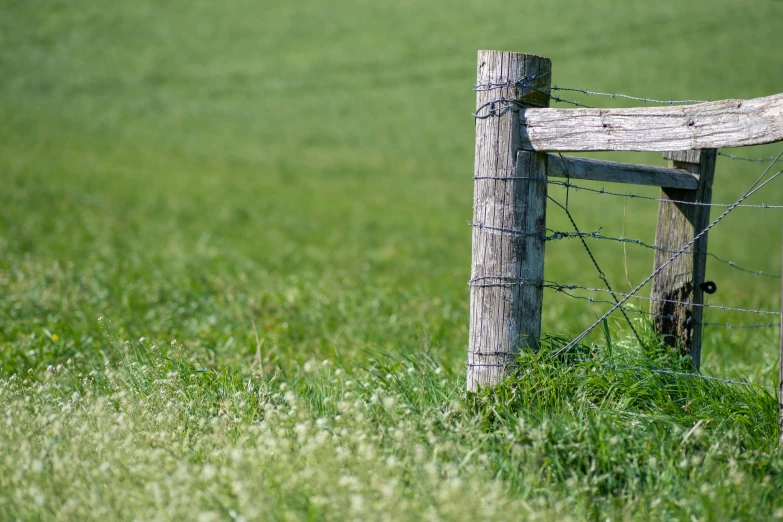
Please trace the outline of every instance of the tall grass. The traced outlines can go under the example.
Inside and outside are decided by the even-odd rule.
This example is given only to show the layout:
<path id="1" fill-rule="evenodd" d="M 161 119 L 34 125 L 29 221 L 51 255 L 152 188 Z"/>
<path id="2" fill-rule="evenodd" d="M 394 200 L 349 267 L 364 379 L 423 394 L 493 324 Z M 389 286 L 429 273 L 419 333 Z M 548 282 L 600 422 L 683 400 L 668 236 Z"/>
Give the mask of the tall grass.
<path id="1" fill-rule="evenodd" d="M 760 520 L 783 516 L 783 456 L 776 445 L 777 399 L 767 390 L 686 376 L 687 361 L 664 353 L 648 334 L 646 350 L 625 340 L 608 347 L 583 347 L 562 359 L 550 355 L 564 340 L 551 338 L 538 354 L 521 355 L 517 372 L 494 390 L 464 397 L 464 378 L 448 371 L 436 359 L 375 353 L 366 367 L 341 368 L 328 360 L 313 361 L 270 375 L 257 372 L 247 376 L 194 359 L 178 344 L 159 346 L 147 340 L 112 344 L 113 360 L 86 372 L 69 362 L 47 369 L 40 378 L 17 374 L 0 381 L 4 407 L 0 442 L 0 510 L 9 520 L 176 519 L 203 520 L 401 520 L 427 518 L 435 520 L 501 519 Z"/>

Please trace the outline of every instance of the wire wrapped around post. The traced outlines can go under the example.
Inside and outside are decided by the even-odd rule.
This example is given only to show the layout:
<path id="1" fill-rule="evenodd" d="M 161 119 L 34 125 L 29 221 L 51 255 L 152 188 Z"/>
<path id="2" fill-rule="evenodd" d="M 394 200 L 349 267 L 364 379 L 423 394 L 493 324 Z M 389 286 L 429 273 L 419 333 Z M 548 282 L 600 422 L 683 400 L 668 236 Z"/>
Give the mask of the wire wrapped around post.
<path id="1" fill-rule="evenodd" d="M 545 217 L 547 186 L 546 179 L 547 158 L 543 153 L 521 151 L 520 112 L 529 107 L 548 107 L 551 64 L 549 59 L 531 55 L 494 51 L 480 51 L 478 57 L 476 112 L 475 116 L 476 142 L 474 175 L 473 242 L 470 290 L 470 329 L 467 359 L 467 390 L 472 391 L 497 383 L 515 362 L 518 351 L 523 347 L 537 348 L 540 335 L 543 292 L 544 248 L 546 237 Z"/>

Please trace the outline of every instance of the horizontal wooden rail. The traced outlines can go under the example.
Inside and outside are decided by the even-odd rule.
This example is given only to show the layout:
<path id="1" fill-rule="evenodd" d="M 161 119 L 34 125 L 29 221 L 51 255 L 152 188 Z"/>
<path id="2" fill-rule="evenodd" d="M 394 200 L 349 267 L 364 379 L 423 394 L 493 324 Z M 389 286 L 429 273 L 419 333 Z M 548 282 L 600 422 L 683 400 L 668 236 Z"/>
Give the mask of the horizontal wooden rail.
<path id="1" fill-rule="evenodd" d="M 541 151 L 675 151 L 748 146 L 783 141 L 783 93 L 771 96 L 747 100 L 728 100 L 680 106 L 607 109 L 569 109 L 529 108 L 520 110 L 522 149 Z"/>
<path id="2" fill-rule="evenodd" d="M 698 178 L 686 170 L 643 165 L 639 165 L 566 156 L 562 156 L 558 154 L 548 154 L 548 176 L 578 179 L 657 186 L 664 188 L 671 188 L 695 190 L 698 185 Z"/>

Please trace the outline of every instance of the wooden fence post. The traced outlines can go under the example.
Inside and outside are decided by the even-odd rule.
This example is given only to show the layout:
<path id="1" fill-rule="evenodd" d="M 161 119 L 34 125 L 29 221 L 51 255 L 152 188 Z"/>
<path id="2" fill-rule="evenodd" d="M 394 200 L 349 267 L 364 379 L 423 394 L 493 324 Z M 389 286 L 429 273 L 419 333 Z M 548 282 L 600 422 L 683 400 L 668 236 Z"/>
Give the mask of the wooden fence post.
<path id="1" fill-rule="evenodd" d="M 695 253 L 680 256 L 653 279 L 651 294 L 652 301 L 651 310 L 657 333 L 664 336 L 664 341 L 671 346 L 678 346 L 683 353 L 689 353 L 695 367 L 700 368 L 703 307 L 680 303 L 703 304 L 704 289 L 700 286 L 705 282 L 706 267 L 707 233 L 692 246 Z M 655 242 L 659 249 L 655 252 L 654 270 L 658 268 L 709 224 L 710 206 L 670 203 L 660 201 Z M 667 188 L 662 189 L 661 198 L 689 202 L 710 203 L 716 156 L 715 149 L 664 152 L 664 158 L 669 160 L 669 167 L 686 170 L 699 177 L 698 187 L 694 190 Z"/>
<path id="2" fill-rule="evenodd" d="M 547 154 L 521 151 L 520 111 L 527 107 L 549 107 L 551 61 L 547 58 L 524 54 L 495 51 L 478 51 L 477 96 L 472 252 L 469 347 L 467 361 L 467 389 L 471 391 L 498 382 L 522 346 L 537 347 L 540 334 L 543 290 Z"/>
<path id="3" fill-rule="evenodd" d="M 781 326 L 780 333 L 781 331 L 780 346 L 780 375 L 778 392 L 779 398 L 779 444 L 783 447 L 783 286 L 782 284 L 781 305 Z"/>

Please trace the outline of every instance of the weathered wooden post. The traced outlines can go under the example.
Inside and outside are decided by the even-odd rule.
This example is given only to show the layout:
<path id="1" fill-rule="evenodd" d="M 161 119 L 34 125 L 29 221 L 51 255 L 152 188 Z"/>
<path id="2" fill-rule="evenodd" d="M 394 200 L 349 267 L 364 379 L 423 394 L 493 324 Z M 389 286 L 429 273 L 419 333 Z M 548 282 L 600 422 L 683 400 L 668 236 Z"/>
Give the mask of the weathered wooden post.
<path id="1" fill-rule="evenodd" d="M 497 51 L 479 51 L 476 89 L 477 97 L 474 190 L 469 348 L 467 360 L 467 389 L 472 392 L 483 386 L 495 384 L 513 362 L 520 348 L 526 346 L 536 349 L 540 335 L 543 292 L 547 158 L 544 153 L 521 151 L 520 111 L 528 107 L 548 107 L 551 77 L 551 60 L 539 56 Z"/>
<path id="2" fill-rule="evenodd" d="M 781 334 L 780 345 L 780 369 L 778 394 L 779 396 L 779 444 L 783 447 L 783 285 L 782 283 L 781 306 L 781 328 L 780 330 Z"/>
<path id="3" fill-rule="evenodd" d="M 700 368 L 703 306 L 703 298 L 705 286 L 707 239 L 706 234 L 693 245 L 693 254 L 680 256 L 653 279 L 651 293 L 651 311 L 656 329 L 669 346 L 679 346 L 683 353 L 689 353 L 696 369 Z M 709 224 L 710 209 L 709 205 L 694 205 L 660 201 L 655 242 L 659 249 L 655 252 L 654 270 L 658 268 Z M 698 185 L 695 190 L 662 188 L 661 199 L 710 204 L 716 157 L 715 149 L 664 152 L 664 158 L 669 160 L 669 167 L 685 170 L 699 177 Z"/>

